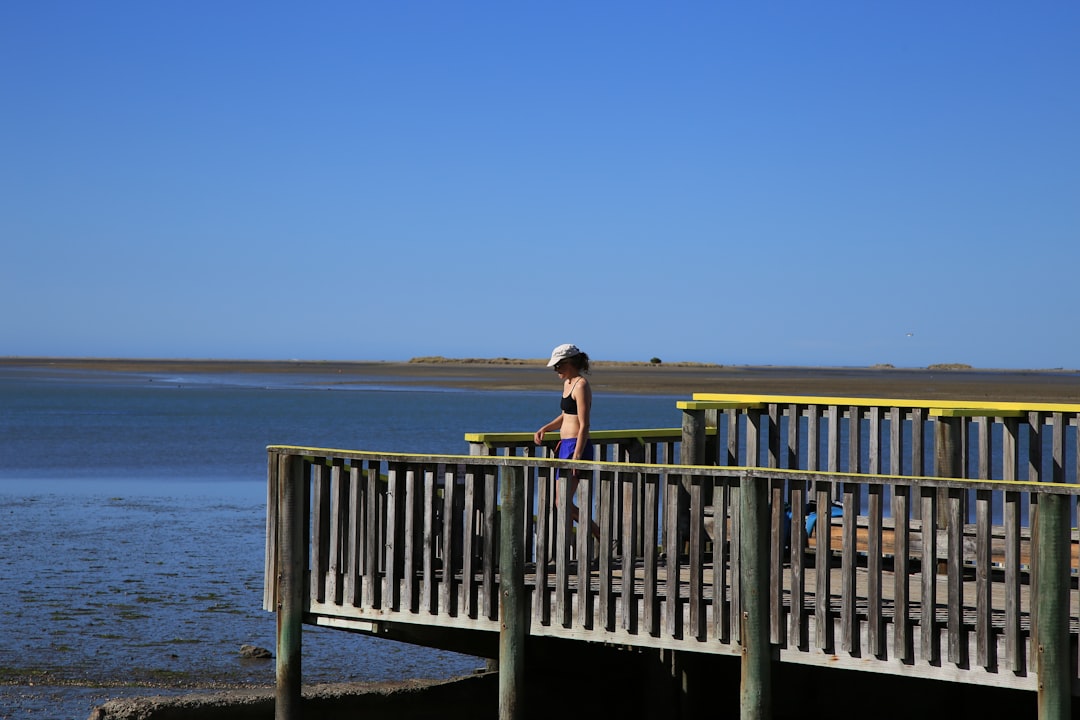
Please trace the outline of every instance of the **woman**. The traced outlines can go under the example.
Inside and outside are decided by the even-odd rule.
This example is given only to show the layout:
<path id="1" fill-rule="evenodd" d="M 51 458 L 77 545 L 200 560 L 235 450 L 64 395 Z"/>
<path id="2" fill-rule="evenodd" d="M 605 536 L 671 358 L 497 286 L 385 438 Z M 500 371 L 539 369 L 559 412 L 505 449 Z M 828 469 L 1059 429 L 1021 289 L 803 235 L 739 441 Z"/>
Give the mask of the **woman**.
<path id="1" fill-rule="evenodd" d="M 573 344 L 563 344 L 554 348 L 547 366 L 553 368 L 563 382 L 562 396 L 559 415 L 535 432 L 534 439 L 535 445 L 542 445 L 545 433 L 555 430 L 560 431 L 560 439 L 556 447 L 557 457 L 561 459 L 593 460 L 593 448 L 589 440 L 589 435 L 592 395 L 588 380 L 583 376 L 589 372 L 589 357 Z M 571 499 L 568 510 L 572 521 L 576 523 L 579 519 L 579 510 L 573 502 L 578 484 L 578 472 L 573 470 L 568 480 L 568 492 Z M 599 537 L 599 526 L 591 522 L 592 535 Z"/>

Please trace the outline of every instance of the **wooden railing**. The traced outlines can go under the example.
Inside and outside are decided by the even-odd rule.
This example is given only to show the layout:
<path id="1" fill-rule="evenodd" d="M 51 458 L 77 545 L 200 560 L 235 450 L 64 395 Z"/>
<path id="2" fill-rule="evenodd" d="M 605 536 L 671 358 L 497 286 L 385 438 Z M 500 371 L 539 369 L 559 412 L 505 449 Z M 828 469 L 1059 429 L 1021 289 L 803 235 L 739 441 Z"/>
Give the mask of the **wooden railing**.
<path id="1" fill-rule="evenodd" d="M 718 654 L 742 653 L 747 628 L 759 621 L 782 661 L 1035 690 L 1056 672 L 1067 689 L 1078 681 L 1071 660 L 1077 645 L 1076 559 L 1069 533 L 1078 484 L 923 477 L 780 468 L 564 461 L 511 455 L 431 456 L 273 446 L 269 450 L 269 476 L 265 608 L 282 612 L 299 606 L 305 622 L 361 630 L 397 622 L 499 633 L 499 589 L 520 585 L 527 598 L 529 634 Z M 501 494 L 514 487 L 523 490 L 522 524 L 512 547 L 527 563 L 521 576 L 506 576 L 499 549 Z M 591 508 L 601 530 L 598 542 L 591 539 L 587 523 L 572 527 L 565 503 L 554 504 L 555 491 L 565 498 L 567 472 L 579 472 L 579 505 Z M 1033 643 L 1034 616 L 1044 637 Z M 1031 523 L 1037 505 L 1041 522 Z"/>
<path id="2" fill-rule="evenodd" d="M 674 403 L 682 416 L 682 427 L 674 428 L 593 431 L 592 438 L 598 460 L 705 465 L 766 467 L 858 473 L 1065 482 L 1080 482 L 1080 436 L 1077 432 L 1080 405 L 959 400 L 932 400 L 696 393 L 691 400 Z M 506 454 L 533 457 L 552 457 L 557 432 L 539 449 L 528 432 L 468 433 L 464 436 L 472 455 Z"/>
<path id="3" fill-rule="evenodd" d="M 270 448 L 265 607 L 279 611 L 279 706 L 299 703 L 299 685 L 288 679 L 300 621 L 373 632 L 387 622 L 508 634 L 500 609 L 529 614 L 522 623 L 535 635 L 741 656 L 752 675 L 766 671 L 774 651 L 784 661 L 1039 691 L 1040 717 L 1055 717 L 1077 687 L 1078 623 L 1076 497 L 1080 492 L 1080 405 L 794 396 L 700 394 L 675 404 L 683 419 L 680 428 L 592 432 L 597 463 L 552 461 L 552 442 L 537 449 L 530 433 L 469 433 L 470 456 L 397 455 L 277 446 Z M 579 502 L 600 525 L 600 539 L 591 539 L 587 523 L 572 527 L 565 505 L 566 473 L 580 473 Z"/>
<path id="4" fill-rule="evenodd" d="M 893 399 L 696 393 L 692 400 L 675 403 L 683 413 L 683 440 L 693 464 L 778 467 L 840 472 L 1014 480 L 1080 482 L 1080 464 L 1076 463 L 1080 441 L 1076 428 L 1080 414 L 1080 405 L 952 400 Z M 704 428 L 716 428 L 716 445 L 706 445 Z"/>
<path id="5" fill-rule="evenodd" d="M 680 461 L 678 450 L 683 437 L 682 427 L 617 430 L 595 430 L 590 433 L 590 439 L 594 447 L 594 459 L 599 460 L 667 464 L 674 464 Z M 471 432 L 464 435 L 471 455 L 506 455 L 528 457 L 555 457 L 555 447 L 560 437 L 558 431 L 548 434 L 542 446 L 535 446 L 532 432 Z M 716 436 L 716 429 L 706 429 L 706 435 Z"/>

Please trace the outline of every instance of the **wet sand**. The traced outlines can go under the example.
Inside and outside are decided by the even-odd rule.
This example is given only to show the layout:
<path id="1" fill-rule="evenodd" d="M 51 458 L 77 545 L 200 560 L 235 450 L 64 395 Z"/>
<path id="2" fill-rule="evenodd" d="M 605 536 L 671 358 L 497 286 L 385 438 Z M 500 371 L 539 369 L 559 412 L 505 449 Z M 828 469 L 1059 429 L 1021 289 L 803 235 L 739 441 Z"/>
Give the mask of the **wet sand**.
<path id="1" fill-rule="evenodd" d="M 596 393 L 689 396 L 697 392 L 923 399 L 956 399 L 1053 403 L 1080 403 L 1080 371 L 1059 369 L 1039 370 L 989 370 L 965 368 L 921 368 L 857 367 L 835 368 L 662 364 L 595 362 L 589 377 Z M 11 366 L 134 373 L 284 373 L 333 377 L 331 383 L 343 385 L 376 383 L 406 387 L 444 387 L 486 390 L 556 390 L 557 380 L 542 360 L 447 360 L 431 362 L 253 361 L 29 358 L 0 358 L 0 366 Z"/>

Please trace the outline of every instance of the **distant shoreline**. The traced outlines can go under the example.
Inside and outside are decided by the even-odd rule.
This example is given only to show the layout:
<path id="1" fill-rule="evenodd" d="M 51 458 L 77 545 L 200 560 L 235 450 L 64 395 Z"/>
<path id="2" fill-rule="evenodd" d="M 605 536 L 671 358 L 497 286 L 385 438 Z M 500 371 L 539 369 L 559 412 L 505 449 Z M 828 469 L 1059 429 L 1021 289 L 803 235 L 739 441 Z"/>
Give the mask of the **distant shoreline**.
<path id="1" fill-rule="evenodd" d="M 596 361 L 589 376 L 595 392 L 638 395 L 671 395 L 689 397 L 696 392 L 927 399 L 956 399 L 1071 403 L 1080 402 L 1080 371 L 1059 369 L 1037 370 L 991 370 L 954 366 L 935 366 L 930 368 L 737 366 L 684 363 L 664 363 Z M 2 357 L 0 368 L 32 368 L 132 373 L 289 373 L 321 376 L 338 385 L 378 383 L 402 387 L 444 387 L 481 390 L 558 391 L 557 380 L 542 360 L 417 358 L 412 361 L 287 361 L 182 359 L 60 358 Z"/>

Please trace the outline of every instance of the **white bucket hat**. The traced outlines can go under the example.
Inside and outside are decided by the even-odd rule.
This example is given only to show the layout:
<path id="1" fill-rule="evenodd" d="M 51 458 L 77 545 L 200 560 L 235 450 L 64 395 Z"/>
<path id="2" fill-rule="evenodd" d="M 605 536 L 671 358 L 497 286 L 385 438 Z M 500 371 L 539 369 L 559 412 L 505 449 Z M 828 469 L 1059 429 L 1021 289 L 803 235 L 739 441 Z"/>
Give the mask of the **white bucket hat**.
<path id="1" fill-rule="evenodd" d="M 549 361 L 546 367 L 552 367 L 561 361 L 582 354 L 582 351 L 576 346 L 572 344 L 563 344 L 558 346 L 553 350 Z"/>

